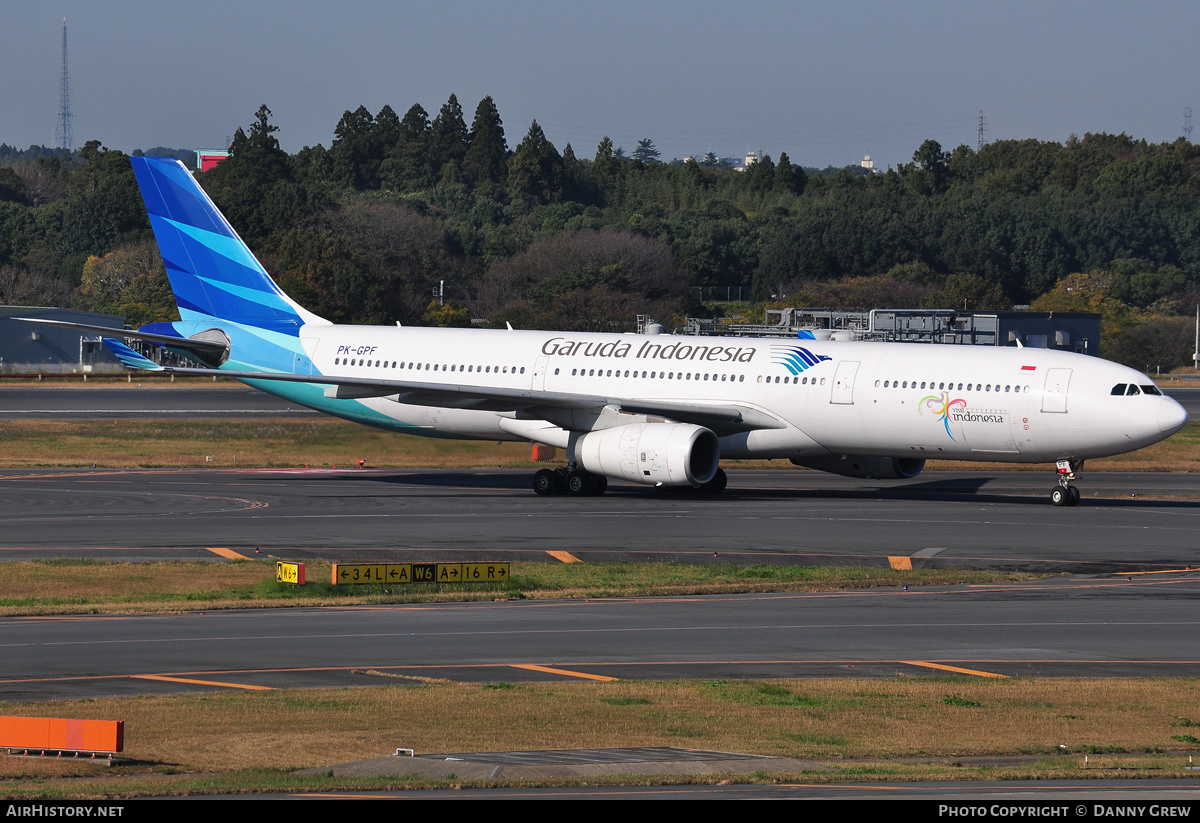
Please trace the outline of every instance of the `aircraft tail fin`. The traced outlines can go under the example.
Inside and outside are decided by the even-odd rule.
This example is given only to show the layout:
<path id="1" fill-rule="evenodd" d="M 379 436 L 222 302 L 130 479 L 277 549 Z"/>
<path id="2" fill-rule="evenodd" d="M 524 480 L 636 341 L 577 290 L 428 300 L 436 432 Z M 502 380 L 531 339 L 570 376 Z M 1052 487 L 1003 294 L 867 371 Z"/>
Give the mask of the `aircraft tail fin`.
<path id="1" fill-rule="evenodd" d="M 180 160 L 172 158 L 132 157 L 132 165 L 183 321 L 223 321 L 295 335 L 305 323 L 324 324 L 328 322 L 305 310 L 278 287 Z"/>

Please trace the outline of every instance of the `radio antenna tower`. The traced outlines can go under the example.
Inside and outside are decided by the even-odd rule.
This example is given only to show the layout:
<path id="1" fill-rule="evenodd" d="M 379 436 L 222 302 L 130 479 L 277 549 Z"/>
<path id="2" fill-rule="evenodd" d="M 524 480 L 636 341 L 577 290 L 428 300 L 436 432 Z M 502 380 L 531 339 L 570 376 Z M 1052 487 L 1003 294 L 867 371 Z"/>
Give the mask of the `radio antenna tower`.
<path id="1" fill-rule="evenodd" d="M 1192 111 L 1191 107 L 1186 107 L 1183 113 L 1184 117 L 1183 126 L 1183 133 L 1184 139 L 1190 142 L 1190 135 L 1192 131 Z"/>
<path id="2" fill-rule="evenodd" d="M 72 117 L 70 106 L 70 96 L 68 64 L 67 24 L 64 16 L 62 26 L 62 43 L 59 111 L 54 131 L 54 139 L 55 147 L 69 150 L 73 150 Z"/>
<path id="3" fill-rule="evenodd" d="M 986 123 L 983 111 L 981 109 L 978 114 L 977 143 L 976 152 L 980 151 L 985 143 L 984 135 Z"/>

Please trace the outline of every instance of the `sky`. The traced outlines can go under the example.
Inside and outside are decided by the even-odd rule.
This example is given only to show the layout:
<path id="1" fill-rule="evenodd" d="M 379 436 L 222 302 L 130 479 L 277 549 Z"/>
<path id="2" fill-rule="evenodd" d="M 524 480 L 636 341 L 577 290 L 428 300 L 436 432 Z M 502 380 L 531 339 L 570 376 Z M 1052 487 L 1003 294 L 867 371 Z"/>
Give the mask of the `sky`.
<path id="1" fill-rule="evenodd" d="M 270 107 L 284 149 L 331 143 L 341 113 L 363 104 L 374 114 L 387 103 L 400 115 L 418 102 L 433 116 L 454 92 L 469 123 L 480 98 L 493 96 L 511 149 L 536 119 L 560 151 L 570 142 L 578 157 L 590 157 L 605 134 L 628 152 L 648 136 L 666 160 L 704 154 L 738 157 L 755 150 L 811 167 L 854 165 L 870 154 L 881 169 L 908 161 L 924 139 L 934 138 L 945 148 L 976 144 L 980 111 L 985 119 L 985 140 L 1032 138 L 1064 142 L 1072 133 L 1121 132 L 1156 143 L 1182 137 L 1185 107 L 1193 107 L 1200 127 L 1200 3 L 1153 0 L 1149 2 L 903 2 L 892 0 L 692 2 L 535 0 L 410 2 L 215 0 L 189 4 L 170 0 L 0 0 L 0 143 L 51 145 L 58 108 L 62 17 L 67 17 L 75 146 L 94 138 L 113 149 L 223 147 L 238 126 L 248 126 L 261 103 Z"/>

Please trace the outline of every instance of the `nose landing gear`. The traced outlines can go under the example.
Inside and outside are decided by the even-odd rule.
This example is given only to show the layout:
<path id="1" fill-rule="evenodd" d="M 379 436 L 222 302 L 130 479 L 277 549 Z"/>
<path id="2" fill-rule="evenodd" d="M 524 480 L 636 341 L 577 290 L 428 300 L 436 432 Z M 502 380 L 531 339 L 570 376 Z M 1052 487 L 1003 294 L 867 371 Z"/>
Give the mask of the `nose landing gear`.
<path id="1" fill-rule="evenodd" d="M 1077 487 L 1071 485 L 1071 481 L 1075 478 L 1076 473 L 1082 470 L 1083 462 L 1064 459 L 1057 461 L 1058 485 L 1051 491 L 1051 502 L 1056 506 L 1074 506 L 1078 504 L 1081 494 Z"/>

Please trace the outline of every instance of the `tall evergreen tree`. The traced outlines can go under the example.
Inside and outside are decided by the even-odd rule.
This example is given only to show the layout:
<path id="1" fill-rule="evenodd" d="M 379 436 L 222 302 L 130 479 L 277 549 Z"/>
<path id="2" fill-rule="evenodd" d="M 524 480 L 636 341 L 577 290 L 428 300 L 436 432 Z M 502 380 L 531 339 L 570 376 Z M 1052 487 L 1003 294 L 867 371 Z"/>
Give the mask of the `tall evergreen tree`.
<path id="1" fill-rule="evenodd" d="M 763 193 L 771 190 L 774 184 L 775 174 L 775 165 L 768 154 L 764 153 L 760 159 L 746 168 L 743 177 L 750 191 L 757 193 Z"/>
<path id="2" fill-rule="evenodd" d="M 335 136 L 330 149 L 333 177 L 339 184 L 359 190 L 374 188 L 378 181 L 378 161 L 375 157 L 375 119 L 364 106 L 360 106 L 354 111 L 345 111 L 335 129 Z"/>
<path id="3" fill-rule="evenodd" d="M 374 142 L 373 152 L 381 160 L 393 152 L 400 138 L 400 118 L 390 106 L 385 104 L 375 117 Z"/>
<path id="4" fill-rule="evenodd" d="M 775 169 L 773 185 L 773 190 L 777 192 L 790 193 L 796 193 L 796 175 L 789 157 L 786 152 L 781 152 L 778 164 Z"/>
<path id="5" fill-rule="evenodd" d="M 271 112 L 264 104 L 257 112 L 248 134 L 238 127 L 230 148 L 231 156 L 199 178 L 231 223 L 248 242 L 261 242 L 272 232 L 323 206 L 323 199 L 295 182 L 291 160 L 281 148 L 274 133 L 279 129 L 270 122 Z"/>
<path id="6" fill-rule="evenodd" d="M 455 95 L 451 94 L 448 100 L 442 107 L 432 124 L 430 133 L 431 145 L 431 159 L 435 174 L 441 175 L 444 167 L 451 163 L 461 172 L 462 162 L 468 147 L 469 135 L 465 122 L 462 109 Z"/>
<path id="7" fill-rule="evenodd" d="M 614 155 L 614 147 L 611 138 L 604 136 L 598 145 L 594 160 L 594 162 L 599 163 L 603 161 L 613 159 Z"/>
<path id="8" fill-rule="evenodd" d="M 385 160 L 381 168 L 381 174 L 386 185 L 396 190 L 404 191 L 419 190 L 432 185 L 434 181 L 430 152 L 431 130 L 428 114 L 420 104 L 414 104 L 406 113 L 399 125 L 397 142 L 390 157 Z"/>
<path id="9" fill-rule="evenodd" d="M 498 185 L 503 184 L 507 171 L 508 152 L 501 119 L 492 97 L 486 96 L 477 106 L 469 137 L 469 146 L 464 156 L 462 170 L 465 182 L 472 185 L 488 182 Z"/>
<path id="10" fill-rule="evenodd" d="M 633 159 L 640 160 L 645 163 L 653 163 L 658 161 L 661 155 L 650 138 L 645 138 L 638 141 L 638 146 L 631 155 Z"/>
<path id="11" fill-rule="evenodd" d="M 562 196 L 562 159 L 553 144 L 546 138 L 540 125 L 534 120 L 526 136 L 518 146 L 509 164 L 508 184 L 510 193 L 514 200 L 521 200 L 531 204 L 547 203 L 557 201 Z"/>

